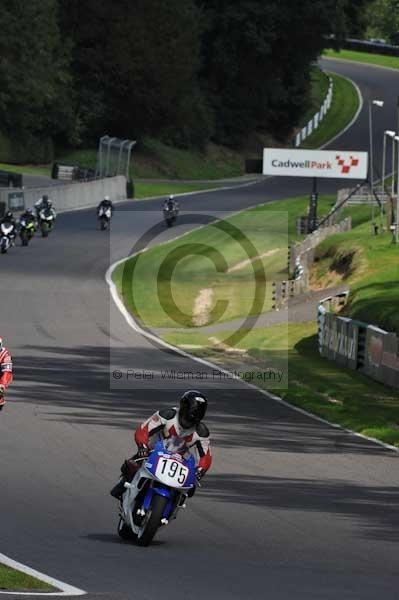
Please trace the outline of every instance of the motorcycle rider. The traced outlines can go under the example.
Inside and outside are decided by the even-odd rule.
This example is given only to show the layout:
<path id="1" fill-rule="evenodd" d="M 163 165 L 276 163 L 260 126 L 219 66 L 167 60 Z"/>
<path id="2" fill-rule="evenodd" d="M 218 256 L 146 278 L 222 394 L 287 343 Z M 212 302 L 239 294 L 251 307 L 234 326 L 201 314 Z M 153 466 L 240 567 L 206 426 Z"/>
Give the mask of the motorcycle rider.
<path id="1" fill-rule="evenodd" d="M 6 213 L 0 222 L 0 225 L 4 223 L 7 226 L 13 225 L 13 229 L 8 235 L 8 236 L 12 245 L 15 245 L 16 231 L 16 221 L 11 211 L 7 211 Z"/>
<path id="2" fill-rule="evenodd" d="M 104 212 L 109 209 L 111 210 L 111 215 L 110 219 L 112 218 L 114 210 L 114 206 L 109 196 L 105 196 L 104 198 L 99 204 L 97 208 L 97 214 L 98 218 L 100 218 L 100 214 L 101 208 Z"/>
<path id="3" fill-rule="evenodd" d="M 21 223 L 21 220 L 25 220 L 27 224 L 32 223 L 34 223 L 36 230 L 36 221 L 35 217 L 31 208 L 27 208 L 20 216 L 19 220 Z"/>
<path id="4" fill-rule="evenodd" d="M 179 205 L 177 201 L 175 199 L 173 195 L 171 195 L 166 199 L 165 200 L 163 206 L 163 210 L 171 210 L 175 212 L 177 214 L 179 209 Z"/>
<path id="5" fill-rule="evenodd" d="M 131 482 L 140 465 L 136 460 L 146 458 L 159 440 L 167 440 L 168 450 L 178 453 L 185 457 L 192 455 L 197 459 L 196 476 L 198 481 L 202 478 L 211 466 L 212 460 L 208 427 L 202 421 L 207 409 L 207 399 L 204 394 L 196 390 L 188 390 L 181 396 L 179 408 L 168 408 L 159 410 L 137 428 L 135 432 L 135 439 L 138 449 L 136 454 L 129 460 L 125 461 L 121 468 L 122 477 L 110 492 L 112 496 L 120 500 L 125 490 L 124 485 L 126 481 Z"/>
<path id="6" fill-rule="evenodd" d="M 13 380 L 12 367 L 12 359 L 10 353 L 4 345 L 2 337 L 0 335 L 0 409 L 1 411 L 6 402 L 4 397 L 6 389 Z"/>
<path id="7" fill-rule="evenodd" d="M 97 213 L 99 213 L 100 209 L 103 208 L 104 210 L 111 209 L 111 213 L 113 213 L 114 209 L 113 203 L 112 202 L 109 196 L 105 196 L 104 198 L 99 204 L 97 208 Z"/>
<path id="8" fill-rule="evenodd" d="M 41 206 L 39 210 L 36 202 L 35 206 L 37 211 L 37 216 L 39 224 L 41 220 L 40 213 L 44 210 L 46 215 L 50 214 L 53 216 L 54 222 L 56 218 L 56 213 L 53 207 L 52 201 L 45 195 L 44 197 L 43 195 L 43 201 Z"/>
<path id="9" fill-rule="evenodd" d="M 35 204 L 34 206 L 36 211 L 36 215 L 38 219 L 39 217 L 40 211 L 49 207 L 49 199 L 47 195 L 43 195 Z M 50 205 L 51 207 L 51 202 Z"/>

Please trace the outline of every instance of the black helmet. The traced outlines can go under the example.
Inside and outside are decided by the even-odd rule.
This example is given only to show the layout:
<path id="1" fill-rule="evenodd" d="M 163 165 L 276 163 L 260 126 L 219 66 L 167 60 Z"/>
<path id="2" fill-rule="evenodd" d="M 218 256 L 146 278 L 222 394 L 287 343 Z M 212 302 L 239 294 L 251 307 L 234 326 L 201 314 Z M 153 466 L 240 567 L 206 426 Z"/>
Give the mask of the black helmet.
<path id="1" fill-rule="evenodd" d="M 206 414 L 207 406 L 207 400 L 205 395 L 196 390 L 189 390 L 184 393 L 180 401 L 179 422 L 182 427 L 187 429 L 199 424 Z"/>
<path id="2" fill-rule="evenodd" d="M 13 213 L 11 211 L 7 211 L 9 212 L 6 212 L 5 217 L 6 220 L 11 220 L 13 217 Z"/>
<path id="3" fill-rule="evenodd" d="M 44 203 L 48 201 L 48 197 L 47 195 L 43 195 L 42 198 L 42 200 Z"/>

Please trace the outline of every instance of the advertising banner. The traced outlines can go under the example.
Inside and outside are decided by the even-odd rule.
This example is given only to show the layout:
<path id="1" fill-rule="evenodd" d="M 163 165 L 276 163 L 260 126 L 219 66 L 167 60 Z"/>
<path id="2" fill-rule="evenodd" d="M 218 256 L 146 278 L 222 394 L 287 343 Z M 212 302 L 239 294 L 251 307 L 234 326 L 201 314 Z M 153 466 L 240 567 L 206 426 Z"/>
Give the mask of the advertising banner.
<path id="1" fill-rule="evenodd" d="M 367 178 L 368 161 L 368 152 L 346 151 L 336 151 L 332 150 L 324 151 L 290 149 L 272 148 L 265 148 L 263 155 L 263 175 L 285 176 L 350 179 L 355 179 L 364 180 Z"/>
<path id="2" fill-rule="evenodd" d="M 365 371 L 368 375 L 383 383 L 394 386 L 398 384 L 399 366 L 398 342 L 395 334 L 389 333 L 374 326 L 369 325 L 367 329 L 367 333 Z"/>

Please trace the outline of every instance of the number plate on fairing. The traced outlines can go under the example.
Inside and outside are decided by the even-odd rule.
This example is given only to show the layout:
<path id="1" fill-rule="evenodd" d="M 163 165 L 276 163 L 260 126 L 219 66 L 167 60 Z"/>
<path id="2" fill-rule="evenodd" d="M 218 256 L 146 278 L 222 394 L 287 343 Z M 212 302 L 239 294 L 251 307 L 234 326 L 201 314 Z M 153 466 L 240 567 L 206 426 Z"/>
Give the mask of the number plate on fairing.
<path id="1" fill-rule="evenodd" d="M 158 461 L 158 462 L 155 474 L 159 480 L 168 485 L 175 487 L 180 487 L 184 485 L 189 473 L 189 469 L 181 463 L 171 458 L 161 456 Z"/>

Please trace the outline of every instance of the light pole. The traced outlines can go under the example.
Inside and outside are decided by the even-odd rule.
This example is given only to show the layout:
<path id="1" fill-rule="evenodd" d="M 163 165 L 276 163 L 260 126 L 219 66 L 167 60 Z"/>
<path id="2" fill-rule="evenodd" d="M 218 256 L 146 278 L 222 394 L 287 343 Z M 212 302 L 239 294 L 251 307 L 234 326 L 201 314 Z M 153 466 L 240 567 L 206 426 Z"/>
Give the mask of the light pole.
<path id="1" fill-rule="evenodd" d="M 396 202 L 395 221 L 394 219 L 395 227 L 395 243 L 398 244 L 399 242 L 399 225 L 398 221 L 399 215 L 399 136 L 395 136 L 394 141 L 398 142 L 398 150 L 397 154 L 398 158 L 397 167 L 397 179 Z M 393 175 L 393 180 L 394 178 L 394 173 Z"/>
<path id="2" fill-rule="evenodd" d="M 392 171 L 391 192 L 391 196 L 392 200 L 395 194 L 395 171 L 396 167 L 395 152 L 396 146 L 395 141 L 399 143 L 399 136 L 395 136 L 393 140 L 392 149 Z"/>
<path id="3" fill-rule="evenodd" d="M 387 137 L 390 137 L 392 140 L 395 139 L 396 134 L 397 133 L 391 130 L 386 130 L 384 133 L 383 153 L 382 166 L 382 186 L 383 190 L 385 187 L 385 183 L 386 161 L 386 143 Z M 392 162 L 392 167 L 394 171 L 394 166 Z M 394 142 L 393 144 L 393 148 L 395 146 Z"/>
<path id="4" fill-rule="evenodd" d="M 385 130 L 384 133 L 383 147 L 382 170 L 382 187 L 381 210 L 381 227 L 384 228 L 383 220 L 384 214 L 384 202 L 386 193 L 385 186 L 386 161 L 386 143 L 387 137 L 391 138 L 392 142 L 392 149 L 393 147 L 392 154 L 393 154 L 392 161 L 392 170 L 395 171 L 394 160 L 394 156 L 395 140 L 396 132 L 391 130 Z M 392 174 L 392 181 L 394 181 L 394 178 Z"/>
<path id="5" fill-rule="evenodd" d="M 374 179 L 373 156 L 373 126 L 372 109 L 374 105 L 380 108 L 384 107 L 384 101 L 375 99 L 376 100 L 369 100 L 369 140 L 370 144 L 369 169 L 370 186 L 372 199 L 372 221 L 374 221 Z"/>

